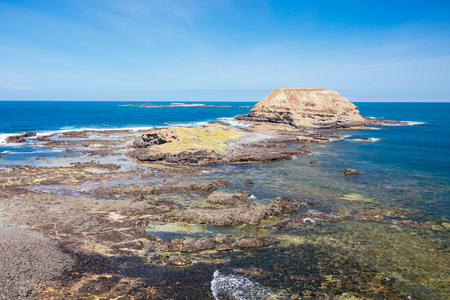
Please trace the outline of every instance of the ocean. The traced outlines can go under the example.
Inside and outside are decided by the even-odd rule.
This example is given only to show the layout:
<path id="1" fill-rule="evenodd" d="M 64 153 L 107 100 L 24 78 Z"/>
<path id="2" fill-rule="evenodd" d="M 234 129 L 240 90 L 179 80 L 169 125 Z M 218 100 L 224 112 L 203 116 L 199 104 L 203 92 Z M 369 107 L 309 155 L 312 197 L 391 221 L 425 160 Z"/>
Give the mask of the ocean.
<path id="1" fill-rule="evenodd" d="M 252 178 L 256 184 L 250 189 L 255 200 L 264 201 L 280 195 L 296 198 L 311 198 L 316 200 L 315 210 L 332 214 L 343 214 L 365 209 L 376 209 L 393 211 L 404 219 L 426 224 L 450 224 L 450 103 L 355 103 L 363 116 L 405 121 L 409 121 L 409 126 L 378 126 L 372 129 L 356 130 L 341 130 L 336 133 L 341 139 L 328 143 L 308 145 L 313 155 L 297 157 L 292 160 L 266 164 L 241 164 L 228 166 L 235 182 L 233 188 L 249 189 L 243 184 L 247 178 Z M 312 254 L 302 264 L 292 256 L 270 249 L 259 250 L 249 259 L 234 253 L 227 268 L 255 265 L 263 269 L 276 258 L 282 261 L 277 268 L 281 269 L 276 276 L 272 273 L 259 283 L 269 287 L 288 290 L 294 292 L 305 288 L 305 284 L 294 282 L 291 276 L 293 265 L 302 266 L 330 261 L 331 257 L 347 256 L 352 262 L 342 267 L 356 270 L 364 266 L 377 273 L 395 277 L 397 288 L 408 293 L 418 294 L 420 299 L 445 299 L 445 282 L 449 275 L 448 259 L 449 239 L 448 228 L 431 230 L 396 227 L 389 224 L 379 224 L 345 222 L 337 224 L 314 226 L 314 224 L 280 230 L 275 234 L 282 242 L 280 247 L 297 244 L 299 255 Z M 0 166 L 24 164 L 29 165 L 38 164 L 40 158 L 61 155 L 61 150 L 38 147 L 31 138 L 27 143 L 7 144 L 4 139 L 11 134 L 30 131 L 43 135 L 57 131 L 122 128 L 139 129 L 157 126 L 186 125 L 201 125 L 208 121 L 217 120 L 230 121 L 235 115 L 248 113 L 255 102 L 202 102 L 210 105 L 225 105 L 229 107 L 204 107 L 148 108 L 122 105 L 131 102 L 90 102 L 0 101 L 0 153 L 8 155 L 0 158 Z M 156 223 L 151 232 L 163 237 L 172 238 L 179 233 Z M 219 232 L 233 233 L 236 228 L 219 229 L 213 226 L 191 225 L 197 229 Z M 227 172 L 210 172 L 208 179 L 229 179 Z M 342 170 L 350 167 L 361 171 L 359 176 L 342 176 Z M 305 240 L 314 241 L 315 248 L 302 248 Z M 319 267 L 316 271 L 335 272 L 335 268 Z M 214 275 L 217 280 L 225 279 L 218 270 Z"/>

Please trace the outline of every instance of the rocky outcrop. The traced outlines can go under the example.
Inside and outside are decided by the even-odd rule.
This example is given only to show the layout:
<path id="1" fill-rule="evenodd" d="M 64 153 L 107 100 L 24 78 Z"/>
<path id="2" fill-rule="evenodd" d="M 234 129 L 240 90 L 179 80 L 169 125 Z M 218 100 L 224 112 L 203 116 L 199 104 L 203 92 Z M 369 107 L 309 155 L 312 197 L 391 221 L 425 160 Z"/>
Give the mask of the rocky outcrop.
<path id="1" fill-rule="evenodd" d="M 215 191 L 207 198 L 207 202 L 212 204 L 229 205 L 235 205 L 239 203 L 247 201 L 249 196 L 251 195 L 251 193 L 246 191 L 239 191 L 235 193 L 227 193 Z"/>
<path id="2" fill-rule="evenodd" d="M 278 89 L 274 91 L 262 101 L 255 105 L 247 115 L 243 115 L 236 117 L 240 119 L 254 121 L 262 121 L 280 123 L 286 123 L 296 127 L 310 126 L 321 127 L 326 127 L 336 123 L 351 124 L 365 121 L 365 118 L 360 115 L 356 106 L 346 98 L 337 92 L 327 89 L 296 88 L 298 89 Z"/>
<path id="3" fill-rule="evenodd" d="M 272 216 L 283 215 L 294 211 L 299 208 L 299 204 L 295 201 L 289 198 L 283 197 L 277 197 L 265 204 L 254 202 L 250 204 L 241 204 L 235 207 L 226 208 L 204 207 L 188 207 L 176 208 L 172 211 L 167 213 L 161 218 L 155 218 L 160 221 L 177 222 L 182 222 L 194 224 L 234 225 L 243 225 L 241 224 L 258 225 L 264 219 Z"/>

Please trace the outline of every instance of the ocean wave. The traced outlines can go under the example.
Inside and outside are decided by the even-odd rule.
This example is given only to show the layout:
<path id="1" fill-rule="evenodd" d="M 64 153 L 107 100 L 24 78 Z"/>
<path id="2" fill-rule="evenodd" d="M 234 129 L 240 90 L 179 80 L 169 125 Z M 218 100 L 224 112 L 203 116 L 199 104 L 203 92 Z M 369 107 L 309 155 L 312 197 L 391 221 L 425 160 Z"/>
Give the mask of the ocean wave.
<path id="1" fill-rule="evenodd" d="M 391 124 L 385 123 L 387 124 L 382 124 L 382 126 L 408 126 L 421 125 L 426 124 L 426 122 L 414 121 L 400 121 L 404 123 L 395 124 Z"/>
<path id="2" fill-rule="evenodd" d="M 408 124 L 406 125 L 412 126 L 417 125 L 421 125 L 426 124 L 426 122 L 412 121 L 404 121 Z"/>
<path id="3" fill-rule="evenodd" d="M 181 123 L 165 123 L 165 125 L 169 127 L 172 126 L 184 127 L 193 126 L 203 126 L 209 121 L 195 121 L 197 122 Z"/>
<path id="4" fill-rule="evenodd" d="M 274 294 L 272 290 L 258 283 L 254 282 L 247 278 L 239 275 L 229 274 L 228 275 L 222 274 L 218 271 L 215 271 L 213 275 L 213 279 L 211 282 L 211 288 L 213 295 L 216 300 L 223 299 L 237 299 L 241 300 L 248 299 L 258 300 L 269 299 L 283 299 Z"/>
<path id="5" fill-rule="evenodd" d="M 14 135 L 12 134 L 0 134 L 0 144 L 6 144 L 6 140 L 8 137 Z"/>
<path id="6" fill-rule="evenodd" d="M 322 155 L 323 153 L 316 151 L 310 151 L 310 153 L 306 154 L 311 156 L 312 155 Z"/>
<path id="7" fill-rule="evenodd" d="M 7 150 L 0 153 L 4 153 L 2 154 L 17 155 L 32 154 L 41 153 L 39 154 L 48 153 L 57 153 L 64 152 L 64 150 L 60 149 L 55 149 L 41 150 L 37 150 L 33 149 L 33 151 L 26 152 L 22 151 L 15 151 Z"/>
<path id="8" fill-rule="evenodd" d="M 237 120 L 233 117 L 220 117 L 222 118 L 218 118 L 217 120 L 229 123 L 234 127 L 248 127 L 251 125 L 244 123 L 243 123 Z"/>
<path id="9" fill-rule="evenodd" d="M 380 138 L 357 138 L 359 139 L 354 139 L 351 141 L 358 142 L 377 142 L 381 140 Z"/>

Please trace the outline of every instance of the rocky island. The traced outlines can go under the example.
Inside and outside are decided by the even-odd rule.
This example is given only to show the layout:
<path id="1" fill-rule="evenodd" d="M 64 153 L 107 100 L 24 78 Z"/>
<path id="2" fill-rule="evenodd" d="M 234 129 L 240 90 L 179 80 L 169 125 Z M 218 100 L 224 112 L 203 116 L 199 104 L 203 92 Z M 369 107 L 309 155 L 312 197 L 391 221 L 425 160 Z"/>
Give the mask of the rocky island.
<path id="1" fill-rule="evenodd" d="M 335 91 L 329 89 L 309 88 L 283 88 L 275 90 L 264 99 L 253 107 L 248 114 L 235 117 L 240 120 L 257 121 L 288 124 L 294 127 L 341 128 L 355 126 L 374 125 L 394 121 L 369 119 L 361 116 L 356 106 L 349 100 Z"/>

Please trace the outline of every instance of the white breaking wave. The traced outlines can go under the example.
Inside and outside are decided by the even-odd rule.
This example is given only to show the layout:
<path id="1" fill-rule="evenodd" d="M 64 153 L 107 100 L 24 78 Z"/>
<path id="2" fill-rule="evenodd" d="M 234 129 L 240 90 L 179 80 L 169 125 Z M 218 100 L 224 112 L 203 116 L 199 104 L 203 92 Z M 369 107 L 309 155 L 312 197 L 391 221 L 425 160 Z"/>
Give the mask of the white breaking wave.
<path id="1" fill-rule="evenodd" d="M 382 124 L 382 126 L 408 126 L 421 125 L 426 124 L 426 122 L 410 121 L 400 121 L 404 123 L 396 124 Z"/>
<path id="2" fill-rule="evenodd" d="M 14 135 L 12 134 L 0 134 L 0 144 L 5 144 L 6 142 L 7 137 Z"/>
<path id="3" fill-rule="evenodd" d="M 357 138 L 359 139 L 354 139 L 351 141 L 358 142 L 377 142 L 381 140 L 380 138 L 369 138 L 365 139 Z"/>
<path id="4" fill-rule="evenodd" d="M 282 298 L 273 293 L 270 289 L 245 277 L 238 275 L 231 274 L 227 275 L 222 274 L 218 271 L 215 271 L 211 283 L 211 288 L 213 295 L 216 300 L 230 299 L 243 300 L 254 300 L 277 299 L 285 299 L 287 298 Z"/>
<path id="5" fill-rule="evenodd" d="M 218 120 L 226 122 L 231 124 L 231 126 L 236 127 L 248 127 L 251 125 L 243 123 L 237 120 L 233 117 L 220 117 L 222 118 L 218 118 Z"/>
<path id="6" fill-rule="evenodd" d="M 322 155 L 323 153 L 316 151 L 312 151 L 306 155 L 311 155 L 309 156 L 314 155 Z"/>
<path id="7" fill-rule="evenodd" d="M 415 125 L 422 125 L 427 123 L 425 122 L 409 121 L 404 121 L 408 123 L 406 124 L 411 126 Z"/>

